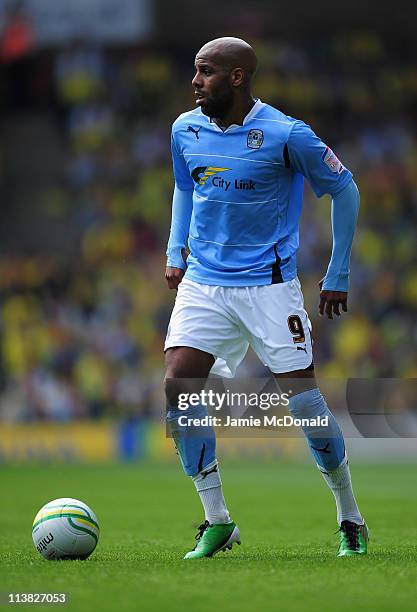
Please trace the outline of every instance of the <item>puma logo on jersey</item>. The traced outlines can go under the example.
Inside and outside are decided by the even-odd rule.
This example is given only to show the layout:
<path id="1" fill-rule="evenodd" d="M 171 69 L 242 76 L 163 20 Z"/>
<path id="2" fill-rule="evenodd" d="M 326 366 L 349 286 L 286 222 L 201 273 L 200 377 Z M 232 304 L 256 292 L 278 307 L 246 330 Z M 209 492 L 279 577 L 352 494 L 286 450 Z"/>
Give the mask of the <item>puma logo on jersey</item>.
<path id="1" fill-rule="evenodd" d="M 195 134 L 197 140 L 199 140 L 199 132 L 201 128 L 201 126 L 197 129 L 190 125 L 188 125 L 187 130 L 188 131 L 194 133 L 194 136 Z"/>

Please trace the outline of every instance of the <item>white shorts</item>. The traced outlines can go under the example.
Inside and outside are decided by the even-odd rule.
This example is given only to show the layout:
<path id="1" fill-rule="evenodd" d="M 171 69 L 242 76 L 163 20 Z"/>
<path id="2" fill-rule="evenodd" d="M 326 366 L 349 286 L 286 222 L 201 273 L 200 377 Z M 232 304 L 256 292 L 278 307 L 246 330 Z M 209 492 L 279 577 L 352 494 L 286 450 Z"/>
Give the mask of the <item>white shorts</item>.
<path id="1" fill-rule="evenodd" d="M 274 373 L 284 373 L 307 368 L 312 362 L 311 324 L 304 307 L 300 281 L 296 278 L 287 282 L 269 285 L 246 287 L 230 287 L 203 285 L 184 278 L 179 286 L 175 303 L 169 325 L 164 349 L 180 346 L 192 347 L 211 354 L 217 359 L 210 372 L 225 377 L 234 377 L 237 368 L 245 356 L 250 345 L 264 364 Z"/>

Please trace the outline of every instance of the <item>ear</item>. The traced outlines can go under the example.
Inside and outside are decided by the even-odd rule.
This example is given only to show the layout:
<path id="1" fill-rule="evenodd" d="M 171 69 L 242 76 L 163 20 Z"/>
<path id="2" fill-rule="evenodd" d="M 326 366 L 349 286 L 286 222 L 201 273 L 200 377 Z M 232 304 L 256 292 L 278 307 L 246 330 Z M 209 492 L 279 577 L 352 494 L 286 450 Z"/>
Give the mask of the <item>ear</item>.
<path id="1" fill-rule="evenodd" d="M 243 69 L 241 68 L 234 68 L 230 74 L 231 82 L 232 87 L 238 87 L 242 85 L 245 79 L 245 73 Z"/>

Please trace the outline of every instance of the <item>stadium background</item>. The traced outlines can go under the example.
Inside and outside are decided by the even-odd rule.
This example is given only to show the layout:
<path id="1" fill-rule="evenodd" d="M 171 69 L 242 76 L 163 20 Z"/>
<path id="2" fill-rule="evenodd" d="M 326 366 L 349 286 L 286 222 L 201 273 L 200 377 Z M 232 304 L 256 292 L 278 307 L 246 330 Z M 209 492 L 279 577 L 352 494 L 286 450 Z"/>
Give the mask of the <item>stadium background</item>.
<path id="1" fill-rule="evenodd" d="M 316 200 L 306 186 L 298 265 L 307 308 L 312 319 L 316 339 L 315 360 L 321 378 L 369 377 L 416 378 L 417 298 L 416 238 L 417 204 L 417 53 L 414 30 L 416 5 L 399 2 L 394 13 L 378 4 L 353 2 L 341 7 L 332 2 L 289 4 L 282 10 L 277 3 L 227 2 L 210 10 L 185 0 L 173 3 L 132 0 L 0 1 L 0 177 L 2 221 L 0 227 L 0 460 L 139 460 L 143 458 L 176 460 L 170 441 L 164 439 L 162 416 L 163 341 L 174 297 L 164 283 L 165 247 L 169 230 L 172 181 L 169 141 L 170 125 L 179 113 L 194 106 L 191 80 L 194 54 L 205 41 L 224 34 L 241 36 L 253 44 L 261 60 L 254 90 L 258 97 L 311 124 L 353 172 L 361 193 L 361 210 L 353 257 L 349 315 L 331 323 L 317 317 L 318 283 L 326 269 L 331 246 L 329 199 Z M 300 440 L 221 442 L 223 454 L 292 455 Z M 356 452 L 381 454 L 383 448 L 403 457 L 417 455 L 414 442 L 395 440 L 389 446 L 356 440 L 351 443 Z M 241 368 L 241 374 L 259 376 L 265 372 L 251 353 Z"/>

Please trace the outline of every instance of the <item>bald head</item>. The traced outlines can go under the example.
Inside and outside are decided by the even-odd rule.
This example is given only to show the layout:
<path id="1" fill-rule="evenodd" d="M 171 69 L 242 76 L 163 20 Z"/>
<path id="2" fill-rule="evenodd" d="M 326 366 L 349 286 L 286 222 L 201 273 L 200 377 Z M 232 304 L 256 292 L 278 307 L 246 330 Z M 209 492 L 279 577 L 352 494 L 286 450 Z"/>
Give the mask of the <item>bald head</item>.
<path id="1" fill-rule="evenodd" d="M 196 73 L 192 81 L 196 98 L 196 103 L 201 109 L 202 113 L 222 122 L 222 125 L 241 122 L 255 102 L 251 93 L 251 80 L 257 66 L 256 54 L 250 45 L 241 39 L 230 37 L 224 37 L 215 39 L 205 44 L 196 55 L 195 62 Z"/>
<path id="2" fill-rule="evenodd" d="M 244 77 L 245 84 L 249 84 L 252 77 L 256 70 L 257 64 L 257 58 L 253 49 L 248 43 L 241 39 L 232 37 L 222 37 L 213 40 L 205 44 L 197 53 L 196 60 L 203 59 L 207 60 L 230 71 L 237 68 L 241 68 L 244 72 L 245 78 Z"/>

